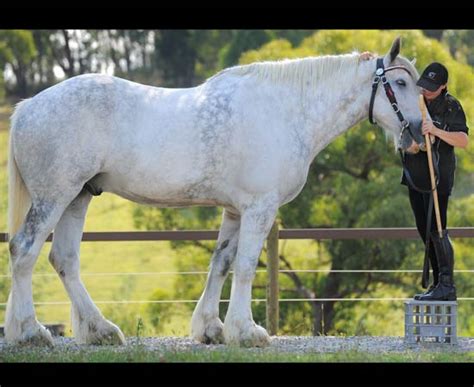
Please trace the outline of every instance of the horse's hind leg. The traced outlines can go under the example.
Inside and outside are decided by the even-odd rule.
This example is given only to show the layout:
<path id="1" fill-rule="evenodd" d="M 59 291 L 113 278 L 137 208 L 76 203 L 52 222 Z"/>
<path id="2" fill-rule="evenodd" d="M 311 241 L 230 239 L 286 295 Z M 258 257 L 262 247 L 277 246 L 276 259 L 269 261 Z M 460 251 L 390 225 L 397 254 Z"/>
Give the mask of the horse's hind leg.
<path id="1" fill-rule="evenodd" d="M 36 319 L 32 294 L 32 272 L 41 248 L 49 234 L 55 226 L 62 213 L 67 205 L 60 202 L 48 199 L 37 199 L 32 199 L 32 204 L 20 229 L 10 241 L 10 253 L 12 280 L 11 290 L 8 300 L 5 319 L 5 337 L 7 342 L 14 344 L 28 343 L 41 345 L 43 344 L 52 345 L 53 341 L 50 332 L 43 327 Z"/>
<path id="2" fill-rule="evenodd" d="M 232 214 L 225 210 L 223 216 L 223 221 L 220 230 L 216 248 L 212 258 L 210 271 L 207 280 L 205 289 L 196 307 L 192 317 L 191 326 L 191 335 L 196 340 L 207 344 L 212 343 L 216 344 L 225 342 L 222 334 L 223 324 L 219 317 L 219 303 L 223 285 L 234 260 L 237 250 L 238 238 L 240 223 L 240 216 Z"/>
<path id="3" fill-rule="evenodd" d="M 80 269 L 79 254 L 85 217 L 92 195 L 84 189 L 65 210 L 55 229 L 52 248 L 49 257 L 50 262 L 57 272 L 67 291 L 72 303 L 71 310 L 73 331 L 77 342 L 81 344 L 125 344 L 124 335 L 116 325 L 105 319 L 90 297 L 80 278 Z"/>

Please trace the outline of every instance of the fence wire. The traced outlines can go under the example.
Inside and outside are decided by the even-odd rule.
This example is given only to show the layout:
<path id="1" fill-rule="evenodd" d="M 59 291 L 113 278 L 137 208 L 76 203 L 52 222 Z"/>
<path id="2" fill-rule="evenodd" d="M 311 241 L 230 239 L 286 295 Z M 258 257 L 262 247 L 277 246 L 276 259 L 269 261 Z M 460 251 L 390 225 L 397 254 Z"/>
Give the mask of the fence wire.
<path id="1" fill-rule="evenodd" d="M 208 274 L 208 271 L 189 271 L 175 272 L 171 271 L 169 272 L 112 272 L 90 273 L 81 273 L 81 277 L 119 276 L 148 276 L 171 275 L 204 275 Z M 315 269 L 316 270 L 309 269 L 297 269 L 293 270 L 279 270 L 279 273 L 421 273 L 423 270 L 413 270 L 409 269 L 403 270 L 351 270 Z M 57 273 L 38 273 L 33 275 L 33 277 L 57 277 Z M 455 273 L 474 273 L 474 270 L 464 269 L 466 270 L 454 270 Z M 0 275 L 0 278 L 11 278 L 11 274 L 7 274 L 5 275 Z M 256 273 L 266 273 L 266 270 L 257 270 Z M 233 274 L 233 270 L 228 273 Z"/>
<path id="2" fill-rule="evenodd" d="M 379 298 L 375 297 L 371 298 L 367 297 L 368 298 L 297 298 L 279 299 L 279 302 L 342 302 L 367 302 L 384 301 L 395 302 L 412 300 L 412 298 Z M 200 300 L 104 300 L 102 301 L 94 301 L 95 304 L 158 304 L 181 303 L 196 303 Z M 34 306 L 66 306 L 71 305 L 71 301 L 47 301 L 43 302 L 35 302 Z M 458 297 L 456 301 L 474 301 L 474 297 Z M 267 299 L 252 299 L 251 302 L 262 302 L 266 303 Z M 221 303 L 227 303 L 231 301 L 229 299 L 220 300 Z M 0 307 L 5 307 L 8 303 L 0 303 Z"/>

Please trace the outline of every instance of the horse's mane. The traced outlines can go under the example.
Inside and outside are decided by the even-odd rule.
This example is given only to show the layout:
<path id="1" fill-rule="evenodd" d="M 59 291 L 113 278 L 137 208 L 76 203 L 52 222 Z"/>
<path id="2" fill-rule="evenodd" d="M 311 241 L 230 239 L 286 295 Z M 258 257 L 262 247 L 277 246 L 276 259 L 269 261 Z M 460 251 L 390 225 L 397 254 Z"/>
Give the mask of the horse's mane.
<path id="1" fill-rule="evenodd" d="M 349 79 L 353 77 L 358 68 L 359 54 L 334 55 L 293 59 L 287 59 L 276 61 L 265 61 L 231 67 L 223 70 L 208 80 L 211 80 L 224 74 L 240 75 L 241 76 L 249 75 L 261 80 L 270 80 L 273 82 L 286 82 L 297 85 L 314 87 L 322 81 L 334 79 L 333 74 L 337 74 Z M 337 77 L 337 82 L 345 81 L 341 77 Z"/>
<path id="2" fill-rule="evenodd" d="M 256 62 L 246 65 L 241 65 L 228 68 L 221 71 L 207 80 L 209 81 L 224 74 L 242 76 L 249 75 L 261 80 L 270 80 L 273 82 L 287 82 L 291 84 L 314 88 L 321 84 L 323 81 L 336 84 L 349 84 L 357 74 L 360 62 L 360 55 L 357 51 L 350 54 L 321 56 L 317 57 L 310 57 L 294 59 L 287 59 L 276 61 L 270 61 Z M 396 58 L 411 71 L 416 80 L 419 74 L 413 64 L 408 59 L 401 57 Z"/>

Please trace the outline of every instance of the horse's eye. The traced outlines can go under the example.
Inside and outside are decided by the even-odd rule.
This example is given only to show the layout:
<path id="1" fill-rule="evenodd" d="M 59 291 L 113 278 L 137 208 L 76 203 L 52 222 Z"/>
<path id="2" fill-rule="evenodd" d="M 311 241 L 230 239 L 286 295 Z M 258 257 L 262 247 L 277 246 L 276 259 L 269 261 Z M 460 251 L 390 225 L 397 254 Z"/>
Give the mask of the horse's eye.
<path id="1" fill-rule="evenodd" d="M 404 80 L 400 79 L 396 81 L 397 84 L 401 86 L 406 86 L 406 82 Z"/>

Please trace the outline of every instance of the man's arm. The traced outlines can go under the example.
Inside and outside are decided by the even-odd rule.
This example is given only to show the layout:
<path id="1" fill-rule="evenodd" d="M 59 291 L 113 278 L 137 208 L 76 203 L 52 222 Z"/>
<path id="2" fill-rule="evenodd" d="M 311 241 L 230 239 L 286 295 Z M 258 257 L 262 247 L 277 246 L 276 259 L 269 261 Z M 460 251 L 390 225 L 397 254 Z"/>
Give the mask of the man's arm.
<path id="1" fill-rule="evenodd" d="M 468 137 L 466 133 L 461 131 L 448 132 L 444 130 L 438 128 L 434 125 L 432 121 L 426 120 L 423 124 L 422 130 L 423 134 L 429 133 L 440 138 L 441 139 L 452 146 L 457 147 L 463 148 L 467 147 L 468 143 Z"/>

